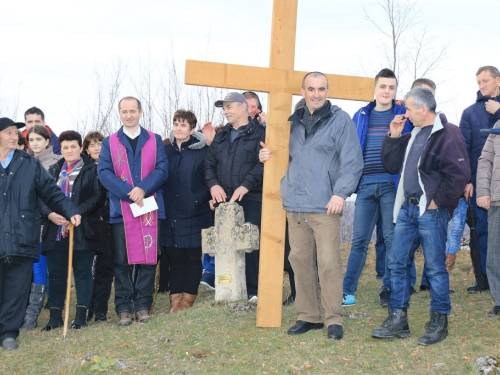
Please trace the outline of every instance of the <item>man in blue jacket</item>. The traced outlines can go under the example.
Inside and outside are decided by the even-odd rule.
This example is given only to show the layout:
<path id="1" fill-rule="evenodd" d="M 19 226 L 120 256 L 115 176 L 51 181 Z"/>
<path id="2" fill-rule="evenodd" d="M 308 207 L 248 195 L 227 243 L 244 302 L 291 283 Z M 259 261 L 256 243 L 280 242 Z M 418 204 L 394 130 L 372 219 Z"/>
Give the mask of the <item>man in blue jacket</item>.
<path id="1" fill-rule="evenodd" d="M 393 219 L 393 211 L 396 192 L 395 187 L 397 176 L 387 172 L 382 163 L 380 156 L 380 151 L 383 139 L 389 129 L 389 124 L 396 115 L 404 114 L 407 110 L 403 106 L 396 104 L 394 98 L 397 92 L 398 83 L 396 77 L 392 71 L 386 68 L 381 70 L 375 77 L 375 100 L 359 110 L 353 117 L 363 154 L 364 166 L 363 173 L 359 182 L 355 204 L 354 229 L 351 250 L 343 283 L 343 306 L 355 305 L 354 294 L 366 260 L 368 246 L 379 217 L 381 217 L 382 231 L 386 250 L 384 255 L 386 259 L 383 283 L 379 297 L 381 307 L 388 306 L 390 294 L 390 276 L 387 267 L 387 258 L 391 249 L 392 237 L 394 228 Z M 414 127 L 408 122 L 405 126 L 403 133 L 408 133 Z"/>
<path id="2" fill-rule="evenodd" d="M 141 127 L 138 123 L 143 114 L 140 101 L 133 97 L 125 97 L 119 101 L 119 113 L 123 126 L 115 133 L 103 140 L 98 166 L 98 173 L 102 184 L 109 191 L 110 211 L 110 220 L 115 246 L 115 299 L 116 311 L 120 319 L 119 326 L 129 326 L 132 322 L 132 316 L 135 310 L 137 321 L 144 323 L 150 320 L 150 312 L 153 294 L 160 221 L 165 219 L 165 206 L 163 202 L 162 187 L 168 178 L 168 163 L 161 137 Z M 131 203 L 144 207 L 144 198 L 154 196 L 157 202 L 158 210 L 135 217 L 131 214 Z M 135 264 L 138 269 L 135 280 L 131 277 Z"/>
<path id="3" fill-rule="evenodd" d="M 476 199 L 476 176 L 478 161 L 489 133 L 482 133 L 480 129 L 491 129 L 500 118 L 500 72 L 496 67 L 490 66 L 483 66 L 477 70 L 476 76 L 479 89 L 477 96 L 476 103 L 465 109 L 462 115 L 459 126 L 464 137 L 471 170 L 471 179 L 467 185 L 464 192 L 464 197 L 468 200 L 471 196 L 476 218 L 476 232 L 478 239 L 478 244 L 481 261 L 481 270 L 475 269 L 476 279 L 476 284 L 467 289 L 468 293 L 478 293 L 489 289 L 486 273 L 487 253 L 488 221 L 488 214 L 486 209 L 477 206 Z"/>
<path id="4" fill-rule="evenodd" d="M 426 325 L 426 333 L 417 340 L 420 345 L 432 345 L 444 339 L 448 334 L 448 315 L 451 309 L 449 293 L 449 275 L 446 269 L 446 241 L 449 216 L 457 205 L 464 188 L 470 177 L 468 159 L 463 138 L 459 129 L 454 125 L 446 122 L 445 116 L 438 116 L 435 111 L 436 101 L 431 91 L 425 88 L 419 87 L 410 91 L 405 97 L 406 115 L 396 115 L 390 125 L 390 130 L 383 140 L 381 158 L 385 168 L 391 173 L 399 173 L 400 177 L 394 207 L 394 218 L 396 222 L 393 237 L 392 250 L 389 256 L 391 291 L 388 316 L 381 327 L 372 331 L 372 337 L 383 339 L 397 337 L 402 338 L 410 336 L 407 314 L 410 297 L 410 275 L 415 250 L 422 245 L 425 261 L 425 270 L 430 286 L 431 301 L 430 306 L 430 320 Z M 410 134 L 401 134 L 408 118 L 415 127 Z"/>

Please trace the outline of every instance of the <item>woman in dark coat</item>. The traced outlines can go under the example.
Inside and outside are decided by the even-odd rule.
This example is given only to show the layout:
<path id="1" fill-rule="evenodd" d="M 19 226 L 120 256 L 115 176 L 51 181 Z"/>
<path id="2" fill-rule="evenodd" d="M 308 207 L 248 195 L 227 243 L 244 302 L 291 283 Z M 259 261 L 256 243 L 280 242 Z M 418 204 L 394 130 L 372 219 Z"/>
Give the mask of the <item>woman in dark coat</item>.
<path id="1" fill-rule="evenodd" d="M 77 296 L 76 317 L 70 328 L 78 329 L 87 325 L 86 320 L 87 310 L 90 305 L 93 289 L 92 266 L 98 243 L 101 237 L 101 223 L 99 217 L 99 208 L 103 205 L 105 198 L 105 192 L 98 180 L 96 164 L 82 152 L 82 140 L 80 134 L 74 131 L 64 131 L 59 137 L 59 142 L 63 159 L 50 167 L 49 172 L 65 195 L 69 197 L 81 212 L 82 222 L 80 226 L 74 229 L 73 258 L 73 270 Z M 67 282 L 69 237 L 68 223 L 65 218 L 45 207 L 41 210 L 49 218 L 49 224 L 44 226 L 42 251 L 47 257 L 47 263 L 49 271 L 50 294 L 48 304 L 50 311 L 50 319 L 47 325 L 43 330 L 48 331 L 63 324 L 62 311 L 64 305 Z"/>
<path id="2" fill-rule="evenodd" d="M 164 147 L 169 161 L 169 178 L 163 189 L 166 212 L 166 224 L 161 229 L 161 245 L 165 247 L 169 258 L 170 268 L 170 313 L 192 306 L 196 297 L 202 272 L 201 230 L 212 225 L 212 215 L 209 204 L 211 197 L 210 192 L 204 181 L 203 170 L 203 163 L 205 155 L 208 149 L 205 137 L 200 134 L 193 136 L 197 121 L 196 116 L 190 111 L 178 110 L 174 115 L 171 143 Z"/>

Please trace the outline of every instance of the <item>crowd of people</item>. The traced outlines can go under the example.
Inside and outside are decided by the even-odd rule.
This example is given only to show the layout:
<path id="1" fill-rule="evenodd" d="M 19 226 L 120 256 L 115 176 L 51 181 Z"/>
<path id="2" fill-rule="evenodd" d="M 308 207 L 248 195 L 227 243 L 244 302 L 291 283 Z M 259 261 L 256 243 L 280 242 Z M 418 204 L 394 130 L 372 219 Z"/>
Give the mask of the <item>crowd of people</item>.
<path id="1" fill-rule="evenodd" d="M 272 151 L 265 143 L 267 117 L 255 92 L 231 93 L 214 104 L 222 109 L 228 124 L 215 129 L 209 122 L 198 132 L 196 114 L 185 109 L 174 112 L 171 136 L 166 140 L 139 125 L 143 113 L 140 100 L 130 96 L 120 99 L 118 106 L 122 127 L 108 137 L 94 130 L 84 136 L 70 129 L 57 136 L 45 122 L 44 112 L 34 106 L 26 111 L 23 122 L 0 118 L 0 300 L 0 341 L 5 350 L 17 349 L 19 331 L 36 329 L 46 294 L 51 317 L 41 330 L 48 331 L 62 326 L 68 275 L 69 247 L 73 248 L 73 270 L 76 292 L 76 314 L 70 328 L 79 329 L 107 319 L 111 289 L 114 281 L 115 309 L 121 327 L 150 321 L 158 260 L 161 272 L 159 291 L 169 293 L 169 313 L 192 307 L 200 286 L 215 290 L 215 258 L 202 253 L 201 230 L 213 225 L 213 211 L 223 202 L 234 202 L 243 208 L 245 221 L 256 225 L 260 231 L 264 164 L 272 157 Z M 327 326 L 327 337 L 338 341 L 344 336 L 342 308 L 356 304 L 356 292 L 374 229 L 377 228 L 377 278 L 381 280 L 379 306 L 388 308 L 388 318 L 372 334 L 373 338 L 409 337 L 408 311 L 411 294 L 417 293 L 414 253 L 421 245 L 425 261 L 420 291 L 430 290 L 430 318 L 424 335 L 417 340 L 420 345 L 432 345 L 446 338 L 451 307 L 449 277 L 460 244 L 467 213 L 473 212 L 477 243 L 476 284 L 468 289 L 469 294 L 490 290 L 496 304 L 489 316 L 500 316 L 500 257 L 498 253 L 500 210 L 499 161 L 500 137 L 500 72 L 493 66 L 484 66 L 477 71 L 479 91 L 476 103 L 464 111 L 459 127 L 449 123 L 443 113 L 436 112 L 435 83 L 426 78 L 417 79 L 403 101 L 395 101 L 398 83 L 393 71 L 384 68 L 375 78 L 374 101 L 357 111 L 353 118 L 327 100 L 330 90 L 327 77 L 319 72 L 307 73 L 302 82 L 302 97 L 290 119 L 290 161 L 281 185 L 281 196 L 287 219 L 285 266 L 290 278 L 291 293 L 282 304 L 295 304 L 298 320 L 287 332 L 292 336 Z M 339 246 L 340 217 L 347 197 L 356 192 L 354 232 L 346 270 L 343 275 Z M 245 255 L 245 269 L 248 303 L 258 302 L 259 251 Z M 324 319 L 317 295 L 320 290 Z M 68 239 L 74 229 L 73 243 Z"/>

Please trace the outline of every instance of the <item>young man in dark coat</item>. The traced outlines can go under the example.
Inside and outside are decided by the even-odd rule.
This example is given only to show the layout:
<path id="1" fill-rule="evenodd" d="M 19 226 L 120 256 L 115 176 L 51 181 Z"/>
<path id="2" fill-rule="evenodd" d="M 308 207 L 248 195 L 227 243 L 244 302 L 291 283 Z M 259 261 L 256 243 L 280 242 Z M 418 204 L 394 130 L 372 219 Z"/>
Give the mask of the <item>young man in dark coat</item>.
<path id="1" fill-rule="evenodd" d="M 30 289 L 33 261 L 39 258 L 40 220 L 39 198 L 77 226 L 80 224 L 81 217 L 77 208 L 63 193 L 37 159 L 22 151 L 17 149 L 18 135 L 18 129 L 24 127 L 25 123 L 17 123 L 7 118 L 0 118 L 0 197 L 0 250 L 0 342 L 5 350 L 12 350 L 17 349 L 18 345 L 16 341 L 23 318 Z"/>

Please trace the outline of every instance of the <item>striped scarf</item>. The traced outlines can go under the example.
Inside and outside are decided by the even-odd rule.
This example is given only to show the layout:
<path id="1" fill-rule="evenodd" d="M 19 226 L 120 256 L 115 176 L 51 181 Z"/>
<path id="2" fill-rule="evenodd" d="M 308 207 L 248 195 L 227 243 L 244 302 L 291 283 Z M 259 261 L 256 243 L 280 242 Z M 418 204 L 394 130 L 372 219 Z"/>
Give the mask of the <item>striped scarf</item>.
<path id="1" fill-rule="evenodd" d="M 80 158 L 79 160 L 72 164 L 68 166 L 67 162 L 65 161 L 61 169 L 57 183 L 66 197 L 71 198 L 72 188 L 73 183 L 80 171 L 83 165 L 83 159 Z M 59 226 L 56 237 L 56 241 L 61 241 L 63 238 L 67 238 L 69 235 L 69 224 Z"/>

